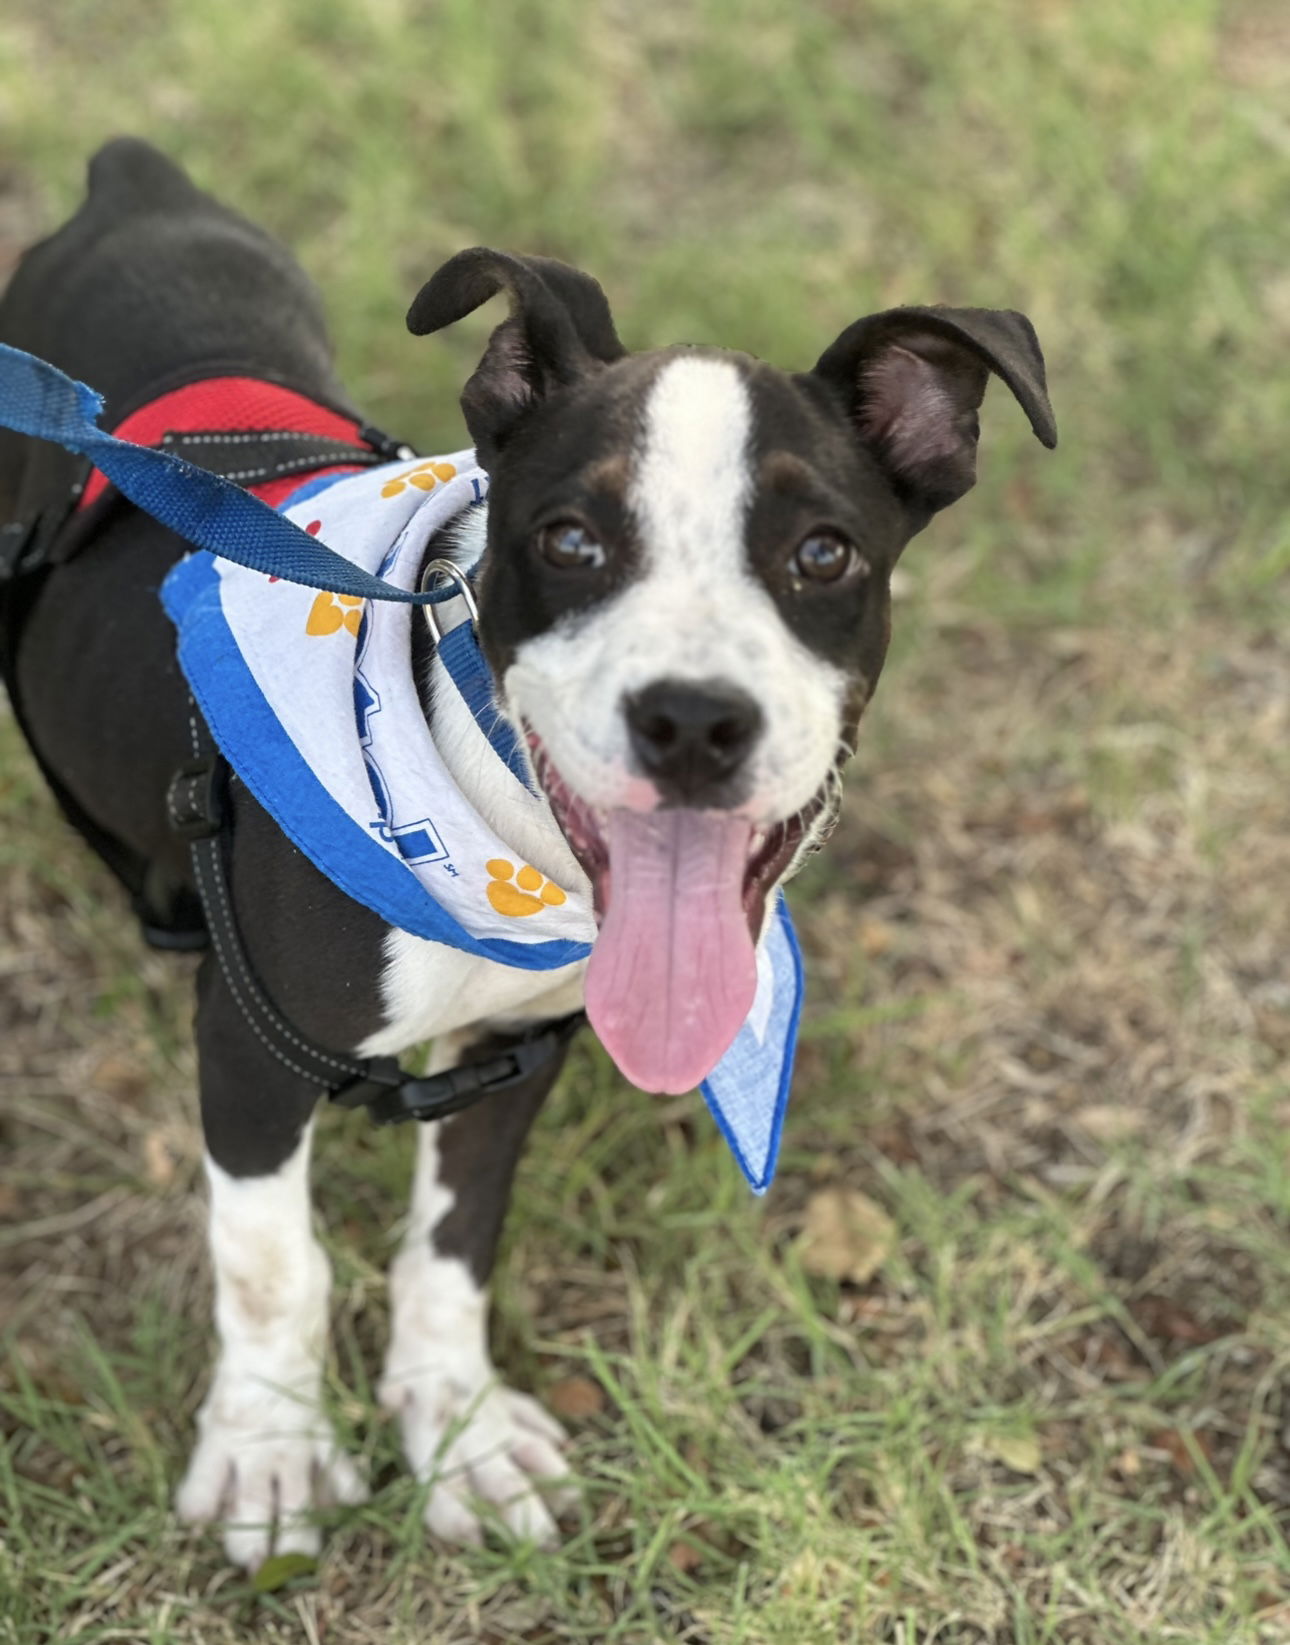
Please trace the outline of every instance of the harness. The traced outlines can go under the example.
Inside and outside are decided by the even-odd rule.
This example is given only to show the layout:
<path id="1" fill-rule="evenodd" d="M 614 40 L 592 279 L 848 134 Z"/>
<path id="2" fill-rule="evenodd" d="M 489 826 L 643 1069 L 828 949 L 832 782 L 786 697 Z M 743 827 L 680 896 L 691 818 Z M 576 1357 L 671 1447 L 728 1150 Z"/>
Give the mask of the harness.
<path id="1" fill-rule="evenodd" d="M 280 1012 L 253 971 L 236 921 L 226 868 L 230 809 L 224 801 L 229 772 L 204 719 L 190 700 L 191 758 L 174 774 L 165 800 L 171 830 L 188 843 L 196 900 L 186 891 L 160 902 L 146 861 L 100 827 L 61 782 L 37 749 L 19 698 L 16 655 L 23 626 L 48 573 L 86 549 L 110 512 L 139 489 L 149 512 L 200 544 L 204 527 L 225 556 L 239 527 L 252 557 L 269 521 L 278 521 L 295 540 L 305 535 L 272 511 L 275 505 L 351 472 L 415 455 L 412 448 L 307 395 L 262 379 L 231 374 L 168 384 L 121 421 L 114 438 L 181 460 L 188 474 L 199 470 L 243 487 L 251 513 L 246 521 L 231 516 L 227 486 L 212 493 L 209 523 L 199 519 L 200 491 L 181 521 L 167 517 L 148 481 L 157 464 L 124 466 L 119 452 L 97 469 L 88 454 L 75 461 L 41 444 L 40 504 L 22 509 L 20 518 L 0 525 L 0 672 L 20 728 L 63 812 L 128 891 L 145 940 L 155 948 L 192 951 L 210 947 L 233 997 L 259 1042 L 275 1060 L 346 1108 L 366 1107 L 375 1124 L 442 1119 L 529 1078 L 561 1056 L 585 1018 L 581 1012 L 521 1034 L 493 1036 L 487 1053 L 433 1076 L 410 1075 L 391 1057 L 344 1057 L 308 1039 Z M 269 569 L 350 596 L 398 597 L 360 584 L 372 581 L 307 539 L 286 544 L 294 553 L 262 549 Z M 40 365 L 33 421 L 48 426 L 60 374 Z M 78 405 L 54 408 L 68 427 L 89 409 L 83 397 Z M 456 591 L 430 589 L 413 600 L 432 604 Z M 1 365 L 28 359 L 0 346 Z"/>

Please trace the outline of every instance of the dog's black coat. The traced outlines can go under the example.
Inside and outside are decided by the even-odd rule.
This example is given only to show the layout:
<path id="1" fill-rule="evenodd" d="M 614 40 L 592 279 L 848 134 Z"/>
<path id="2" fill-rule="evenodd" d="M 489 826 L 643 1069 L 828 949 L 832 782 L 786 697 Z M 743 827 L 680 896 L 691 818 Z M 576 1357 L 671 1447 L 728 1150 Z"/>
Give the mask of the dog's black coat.
<path id="1" fill-rule="evenodd" d="M 357 417 L 334 373 L 315 290 L 281 245 L 194 187 L 178 169 L 145 143 L 123 138 L 103 148 L 91 163 L 89 197 L 74 219 L 26 255 L 0 305 L 0 340 L 38 355 L 105 394 L 105 428 L 175 386 L 219 374 L 262 377 Z M 24 617 L 14 666 L 28 733 L 42 759 L 94 823 L 149 866 L 156 893 L 192 886 L 186 846 L 166 825 L 165 789 L 190 752 L 187 690 L 176 663 L 173 630 L 157 596 L 161 582 L 188 545 L 115 496 L 94 507 L 92 541 L 45 573 Z M 318 1042 L 350 1052 L 383 1021 L 378 987 L 386 925 L 377 915 L 346 897 L 291 844 L 239 783 L 232 783 L 229 871 L 237 919 L 255 971 L 281 1011 Z M 319 1095 L 276 1062 L 250 1032 L 210 955 L 199 972 L 196 1028 L 204 1131 L 211 1157 L 233 1176 L 273 1171 L 292 1151 Z M 0 518 L 20 519 L 63 502 L 78 461 L 44 442 L 0 432 Z M 461 1248 L 482 1279 L 492 1257 L 487 1225 L 500 1220 L 503 1192 L 496 1213 L 462 1236 Z M 559 1062 L 507 1097 L 511 1116 L 531 1115 L 558 1071 Z M 468 1114 L 456 1121 L 457 1157 L 469 1156 L 472 1134 L 497 1124 Z M 513 1164 L 522 1136 L 497 1156 Z"/>

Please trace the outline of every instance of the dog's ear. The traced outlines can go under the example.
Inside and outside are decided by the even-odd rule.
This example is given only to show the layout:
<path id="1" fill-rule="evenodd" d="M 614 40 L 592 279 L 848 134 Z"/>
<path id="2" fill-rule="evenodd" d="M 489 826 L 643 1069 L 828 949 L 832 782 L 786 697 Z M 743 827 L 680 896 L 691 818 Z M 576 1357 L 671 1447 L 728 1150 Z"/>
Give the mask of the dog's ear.
<path id="1" fill-rule="evenodd" d="M 878 458 L 921 522 L 960 497 L 974 484 L 979 409 L 991 371 L 1007 384 L 1025 411 L 1035 434 L 1047 448 L 1056 446 L 1056 425 L 1047 395 L 1043 357 L 1033 327 L 1025 316 L 1014 311 L 907 306 L 864 318 L 847 328 L 817 362 L 813 372 L 841 394 L 863 443 Z"/>
<path id="2" fill-rule="evenodd" d="M 500 291 L 506 291 L 512 312 L 492 333 L 484 357 L 463 390 L 461 401 L 467 425 L 485 468 L 528 409 L 552 390 L 571 383 L 624 355 L 604 292 L 593 278 L 561 262 L 539 257 L 520 257 L 482 247 L 458 252 L 431 277 L 412 303 L 407 318 L 408 327 L 417 336 L 434 332 L 464 317 Z"/>

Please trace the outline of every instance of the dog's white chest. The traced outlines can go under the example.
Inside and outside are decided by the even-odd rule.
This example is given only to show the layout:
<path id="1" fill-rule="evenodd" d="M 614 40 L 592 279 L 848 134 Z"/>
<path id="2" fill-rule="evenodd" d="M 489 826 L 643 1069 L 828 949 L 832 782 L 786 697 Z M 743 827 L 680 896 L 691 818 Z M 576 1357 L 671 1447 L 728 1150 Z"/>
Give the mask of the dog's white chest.
<path id="1" fill-rule="evenodd" d="M 392 929 L 386 940 L 381 989 L 388 1022 L 357 1049 L 362 1056 L 399 1055 L 415 1044 L 486 1022 L 501 1027 L 564 1016 L 581 1009 L 585 960 L 559 969 L 539 972 L 504 966 Z"/>

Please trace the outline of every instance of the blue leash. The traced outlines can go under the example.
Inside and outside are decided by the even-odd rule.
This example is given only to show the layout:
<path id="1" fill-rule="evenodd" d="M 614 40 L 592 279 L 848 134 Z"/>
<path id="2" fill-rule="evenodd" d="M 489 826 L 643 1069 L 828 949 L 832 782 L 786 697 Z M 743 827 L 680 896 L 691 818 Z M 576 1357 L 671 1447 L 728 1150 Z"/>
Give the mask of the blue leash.
<path id="1" fill-rule="evenodd" d="M 0 343 L 0 426 L 55 443 L 89 458 L 130 502 L 193 544 L 223 558 L 286 581 L 342 595 L 419 605 L 436 604 L 455 596 L 451 584 L 418 593 L 396 588 L 353 565 L 245 490 L 170 453 L 120 440 L 97 427 L 103 401 L 95 391 L 28 353 Z"/>
<path id="2" fill-rule="evenodd" d="M 57 444 L 88 457 L 130 502 L 198 548 L 278 579 L 342 595 L 416 605 L 437 604 L 457 596 L 451 582 L 420 592 L 405 591 L 359 568 L 295 525 L 286 517 L 234 483 L 160 449 L 137 445 L 104 432 L 96 423 L 104 402 L 95 391 L 28 353 L 0 343 L 0 426 Z M 521 783 L 531 787 L 531 779 L 511 726 L 501 717 L 492 698 L 492 680 L 470 623 L 449 631 L 438 644 L 443 663 L 497 754 Z"/>

